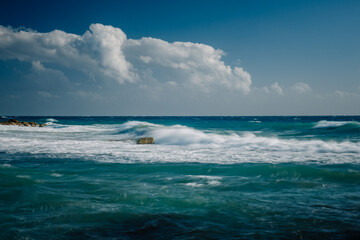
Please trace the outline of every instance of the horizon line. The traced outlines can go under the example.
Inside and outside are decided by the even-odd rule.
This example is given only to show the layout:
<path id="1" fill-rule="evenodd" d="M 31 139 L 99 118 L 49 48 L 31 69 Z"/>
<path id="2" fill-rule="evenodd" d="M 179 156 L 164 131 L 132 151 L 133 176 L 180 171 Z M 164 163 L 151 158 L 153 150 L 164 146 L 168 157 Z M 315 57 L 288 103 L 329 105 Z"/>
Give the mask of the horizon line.
<path id="1" fill-rule="evenodd" d="M 341 116 L 354 117 L 360 117 L 360 114 L 356 115 L 348 114 L 341 114 L 329 115 L 326 114 L 322 115 L 1 115 L 2 120 L 3 119 L 11 117 L 337 117 Z"/>

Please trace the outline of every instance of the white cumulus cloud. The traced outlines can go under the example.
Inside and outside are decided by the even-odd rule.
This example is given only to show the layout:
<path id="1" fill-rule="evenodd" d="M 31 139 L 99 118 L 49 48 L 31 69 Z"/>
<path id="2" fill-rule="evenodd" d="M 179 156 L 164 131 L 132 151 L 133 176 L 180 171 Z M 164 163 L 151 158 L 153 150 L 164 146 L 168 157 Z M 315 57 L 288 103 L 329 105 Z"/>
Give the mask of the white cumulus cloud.
<path id="1" fill-rule="evenodd" d="M 312 90 L 310 86 L 306 83 L 302 82 L 297 82 L 299 83 L 295 83 L 292 87 L 292 89 L 298 93 L 302 93 L 309 92 Z"/>
<path id="2" fill-rule="evenodd" d="M 58 70 L 65 68 L 82 72 L 95 79 L 104 79 L 109 78 L 122 83 L 136 83 L 140 86 L 151 85 L 155 83 L 176 86 L 189 87 L 208 91 L 220 87 L 237 90 L 246 93 L 250 92 L 251 84 L 251 75 L 242 68 L 226 65 L 222 60 L 223 52 L 208 45 L 188 42 L 176 42 L 170 43 L 166 41 L 149 37 L 138 39 L 128 39 L 125 33 L 119 28 L 97 24 L 91 24 L 89 30 L 82 35 L 78 35 L 56 30 L 46 33 L 41 33 L 31 30 L 22 30 L 5 27 L 0 25 L 0 60 L 15 59 L 32 63 L 32 68 L 38 71 L 45 71 L 47 64 L 51 65 L 51 69 Z M 271 87 L 282 93 L 282 89 L 277 85 Z"/>
<path id="3" fill-rule="evenodd" d="M 283 89 L 279 86 L 278 82 L 274 82 L 276 83 L 273 83 L 270 87 L 273 91 L 280 95 L 284 94 L 283 93 Z"/>

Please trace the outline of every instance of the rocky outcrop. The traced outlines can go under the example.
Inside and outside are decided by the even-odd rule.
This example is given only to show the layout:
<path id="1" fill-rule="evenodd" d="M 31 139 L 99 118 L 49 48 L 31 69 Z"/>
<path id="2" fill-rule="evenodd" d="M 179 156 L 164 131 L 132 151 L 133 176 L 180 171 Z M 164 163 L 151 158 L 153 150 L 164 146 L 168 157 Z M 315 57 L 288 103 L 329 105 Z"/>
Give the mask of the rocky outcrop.
<path id="1" fill-rule="evenodd" d="M 153 144 L 155 143 L 154 138 L 150 137 L 146 137 L 144 138 L 140 138 L 137 142 L 137 144 Z"/>
<path id="2" fill-rule="evenodd" d="M 45 124 L 40 124 L 33 122 L 22 122 L 15 119 L 11 119 L 9 120 L 4 122 L 0 122 L 0 125 L 11 125 L 24 126 L 39 127 L 43 127 L 47 125 Z"/>

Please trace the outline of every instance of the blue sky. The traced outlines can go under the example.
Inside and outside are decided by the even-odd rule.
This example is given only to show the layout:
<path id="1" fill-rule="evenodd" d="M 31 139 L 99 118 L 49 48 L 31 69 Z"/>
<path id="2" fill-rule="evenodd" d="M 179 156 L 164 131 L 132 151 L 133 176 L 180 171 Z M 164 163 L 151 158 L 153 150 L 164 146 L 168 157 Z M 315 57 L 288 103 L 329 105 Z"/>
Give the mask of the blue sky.
<path id="1" fill-rule="evenodd" d="M 61 1 L 14 1 L 3 3 L 0 12 L 0 114 L 5 115 L 329 115 L 360 115 L 360 1 L 323 1 L 102 1 Z"/>

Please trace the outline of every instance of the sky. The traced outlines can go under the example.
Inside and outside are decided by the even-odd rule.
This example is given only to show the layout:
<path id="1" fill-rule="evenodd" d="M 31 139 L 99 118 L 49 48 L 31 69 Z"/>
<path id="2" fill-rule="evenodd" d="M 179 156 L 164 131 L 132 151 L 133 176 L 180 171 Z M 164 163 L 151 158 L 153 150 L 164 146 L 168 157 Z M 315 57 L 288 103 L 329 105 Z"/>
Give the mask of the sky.
<path id="1" fill-rule="evenodd" d="M 222 116 L 271 115 L 360 115 L 360 1 L 336 0 L 267 1 L 263 0 L 211 1 L 138 1 L 20 1 L 1 1 L 0 14 L 0 116 L 26 115 L 71 116 L 97 115 L 102 116 L 134 115 L 171 116 L 192 115 Z"/>

